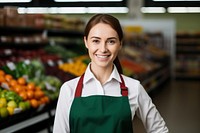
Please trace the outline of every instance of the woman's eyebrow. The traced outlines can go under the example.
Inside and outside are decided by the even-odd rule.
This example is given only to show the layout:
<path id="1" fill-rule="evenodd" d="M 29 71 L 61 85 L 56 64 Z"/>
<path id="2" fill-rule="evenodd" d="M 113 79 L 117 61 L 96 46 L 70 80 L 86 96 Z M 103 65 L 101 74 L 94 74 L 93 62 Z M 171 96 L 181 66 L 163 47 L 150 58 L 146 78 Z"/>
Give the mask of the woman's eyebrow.
<path id="1" fill-rule="evenodd" d="M 99 37 L 93 36 L 89 38 L 94 39 L 92 38 L 96 39 L 102 39 Z"/>
<path id="2" fill-rule="evenodd" d="M 91 39 L 101 39 L 101 38 L 96 36 L 92 36 L 92 37 L 89 38 Z M 107 40 L 113 39 L 117 39 L 117 37 L 111 37 L 107 38 Z"/>
<path id="3" fill-rule="evenodd" d="M 108 37 L 110 38 L 106 38 L 109 39 L 117 39 L 117 37 Z"/>

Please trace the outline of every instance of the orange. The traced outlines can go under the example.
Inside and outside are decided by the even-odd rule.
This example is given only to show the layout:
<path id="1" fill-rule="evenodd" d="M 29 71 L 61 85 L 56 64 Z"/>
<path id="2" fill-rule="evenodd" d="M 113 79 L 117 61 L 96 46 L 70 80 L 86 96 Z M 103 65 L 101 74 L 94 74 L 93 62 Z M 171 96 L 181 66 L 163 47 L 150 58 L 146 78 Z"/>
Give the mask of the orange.
<path id="1" fill-rule="evenodd" d="M 15 79 L 11 79 L 9 83 L 10 85 L 10 86 L 14 87 L 18 84 L 16 80 Z"/>
<path id="2" fill-rule="evenodd" d="M 0 82 L 5 82 L 6 81 L 3 75 L 0 75 Z"/>
<path id="3" fill-rule="evenodd" d="M 36 99 L 38 99 L 42 97 L 43 95 L 44 97 L 44 92 L 40 90 L 36 90 L 34 94 Z"/>
<path id="4" fill-rule="evenodd" d="M 27 89 L 30 90 L 34 90 L 35 88 L 35 83 L 31 82 L 30 81 L 27 85 Z"/>
<path id="5" fill-rule="evenodd" d="M 25 85 L 26 83 L 26 79 L 23 77 L 21 77 L 17 79 L 17 82 L 21 85 Z"/>
<path id="6" fill-rule="evenodd" d="M 39 105 L 38 101 L 36 99 L 32 99 L 31 98 L 30 103 L 33 108 L 37 108 Z"/>
<path id="7" fill-rule="evenodd" d="M 23 91 L 23 90 L 22 86 L 21 86 L 17 84 L 17 85 L 13 87 L 14 91 L 18 93 L 21 91 Z"/>
<path id="8" fill-rule="evenodd" d="M 43 97 L 42 97 L 45 103 L 49 103 L 50 101 L 49 97 L 45 96 Z"/>
<path id="9" fill-rule="evenodd" d="M 8 74 L 6 74 L 5 77 L 6 81 L 8 81 L 8 82 L 13 79 L 12 75 Z"/>
<path id="10" fill-rule="evenodd" d="M 36 92 L 37 90 L 41 90 L 42 89 L 38 86 L 35 87 Z"/>
<path id="11" fill-rule="evenodd" d="M 29 90 L 26 92 L 27 94 L 28 99 L 33 99 L 34 97 L 34 92 L 31 90 Z"/>
<path id="12" fill-rule="evenodd" d="M 5 72 L 2 70 L 0 70 L 0 75 L 3 76 L 5 75 Z"/>
<path id="13" fill-rule="evenodd" d="M 21 96 L 24 101 L 27 100 L 28 96 L 27 98 L 27 95 L 25 91 L 21 91 L 20 93 L 19 91 L 19 96 Z"/>

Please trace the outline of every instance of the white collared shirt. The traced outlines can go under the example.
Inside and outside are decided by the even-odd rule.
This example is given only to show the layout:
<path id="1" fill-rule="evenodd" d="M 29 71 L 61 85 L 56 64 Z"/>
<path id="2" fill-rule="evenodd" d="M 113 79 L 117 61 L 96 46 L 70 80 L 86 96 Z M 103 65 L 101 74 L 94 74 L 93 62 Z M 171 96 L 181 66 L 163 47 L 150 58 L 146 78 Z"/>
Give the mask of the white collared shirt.
<path id="1" fill-rule="evenodd" d="M 156 108 L 151 99 L 142 86 L 139 81 L 129 77 L 122 75 L 125 83 L 126 87 L 128 87 L 128 94 L 132 115 L 132 121 L 135 115 L 135 114 L 141 119 L 146 129 L 147 133 L 168 133 L 168 130 L 163 119 Z M 75 78 L 64 83 L 61 87 L 57 105 L 54 124 L 53 132 L 56 133 L 70 133 L 69 120 L 70 108 L 72 104 L 74 98 L 75 92 L 76 87 L 80 77 Z M 98 95 L 117 96 L 121 96 L 121 91 L 119 82 L 121 82 L 121 80 L 118 72 L 116 67 L 114 65 L 114 68 L 108 80 L 103 85 L 97 80 L 93 74 L 90 69 L 90 63 L 85 71 L 85 75 L 83 81 L 82 97 L 84 97 L 92 95 Z"/>

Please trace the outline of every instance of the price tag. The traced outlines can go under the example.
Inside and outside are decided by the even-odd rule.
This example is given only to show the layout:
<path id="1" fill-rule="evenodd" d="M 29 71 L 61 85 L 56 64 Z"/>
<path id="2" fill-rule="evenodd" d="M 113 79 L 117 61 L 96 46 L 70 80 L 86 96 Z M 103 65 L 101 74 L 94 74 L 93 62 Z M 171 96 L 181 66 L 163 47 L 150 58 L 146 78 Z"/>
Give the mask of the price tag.
<path id="1" fill-rule="evenodd" d="M 12 50 L 10 49 L 5 49 L 4 51 L 5 55 L 11 55 L 12 54 Z"/>
<path id="2" fill-rule="evenodd" d="M 58 60 L 57 63 L 59 65 L 61 65 L 65 63 L 61 60 Z"/>
<path id="3" fill-rule="evenodd" d="M 3 82 L 2 84 L 1 82 L 1 87 L 5 89 L 10 90 L 9 85 L 8 84 Z"/>
<path id="4" fill-rule="evenodd" d="M 52 60 L 48 60 L 47 62 L 49 66 L 54 66 L 55 65 L 53 61 Z"/>
<path id="5" fill-rule="evenodd" d="M 16 114 L 22 112 L 22 109 L 20 108 L 15 108 L 14 110 L 14 114 Z"/>
<path id="6" fill-rule="evenodd" d="M 24 63 L 28 65 L 32 62 L 31 61 L 27 59 L 23 61 L 25 62 Z"/>
<path id="7" fill-rule="evenodd" d="M 16 68 L 15 64 L 12 62 L 7 62 L 7 66 L 8 66 L 10 70 L 15 70 Z"/>
<path id="8" fill-rule="evenodd" d="M 49 90 L 54 91 L 55 93 L 56 89 L 56 88 L 51 85 L 47 82 L 45 82 L 46 89 Z"/>

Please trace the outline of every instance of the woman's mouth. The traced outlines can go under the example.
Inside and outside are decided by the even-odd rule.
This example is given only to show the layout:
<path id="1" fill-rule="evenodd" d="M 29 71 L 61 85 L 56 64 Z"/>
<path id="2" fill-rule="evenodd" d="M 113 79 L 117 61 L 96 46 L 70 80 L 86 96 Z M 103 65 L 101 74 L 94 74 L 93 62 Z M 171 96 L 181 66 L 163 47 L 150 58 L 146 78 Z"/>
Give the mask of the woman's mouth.
<path id="1" fill-rule="evenodd" d="M 105 59 L 109 57 L 111 55 L 100 55 L 96 54 L 97 57 L 101 59 Z"/>

